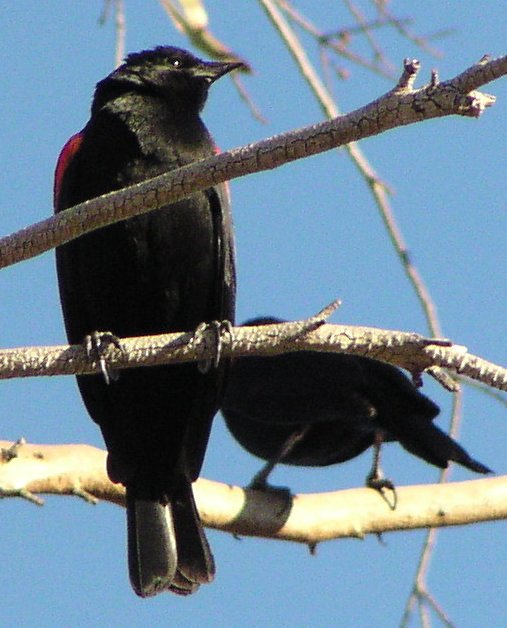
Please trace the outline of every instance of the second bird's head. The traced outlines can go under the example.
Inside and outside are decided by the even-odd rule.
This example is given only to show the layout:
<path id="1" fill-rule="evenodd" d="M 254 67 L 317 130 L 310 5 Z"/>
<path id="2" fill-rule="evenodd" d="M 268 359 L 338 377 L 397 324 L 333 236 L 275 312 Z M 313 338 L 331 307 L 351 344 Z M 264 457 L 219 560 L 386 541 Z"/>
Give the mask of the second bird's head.
<path id="1" fill-rule="evenodd" d="M 125 62 L 104 79 L 97 84 L 93 108 L 101 107 L 104 102 L 110 99 L 112 91 L 115 95 L 124 92 L 145 90 L 159 95 L 170 101 L 175 97 L 180 103 L 184 102 L 191 109 L 200 111 L 205 103 L 209 86 L 216 80 L 235 69 L 247 67 L 242 62 L 206 61 L 200 59 L 184 49 L 168 46 L 160 46 L 153 49 L 130 54 L 126 58 Z"/>

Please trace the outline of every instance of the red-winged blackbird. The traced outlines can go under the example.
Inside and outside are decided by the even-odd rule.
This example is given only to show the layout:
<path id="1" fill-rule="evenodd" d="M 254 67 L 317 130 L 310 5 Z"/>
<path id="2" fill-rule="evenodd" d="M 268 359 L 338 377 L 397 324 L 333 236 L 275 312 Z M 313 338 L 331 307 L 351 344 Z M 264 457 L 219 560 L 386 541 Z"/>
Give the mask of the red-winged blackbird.
<path id="1" fill-rule="evenodd" d="M 255 478 L 253 485 L 261 487 L 266 484 L 267 476 L 277 462 L 300 466 L 325 466 L 346 461 L 357 456 L 371 446 L 386 441 L 397 441 L 409 452 L 440 468 L 446 468 L 450 460 L 479 473 L 491 472 L 486 466 L 472 459 L 462 447 L 432 422 L 439 412 L 438 406 L 420 392 L 400 370 L 388 364 L 367 358 L 335 353 L 299 352 L 267 357 L 247 357 L 232 360 L 221 410 L 227 425 L 234 438 L 249 452 L 269 462 Z M 275 318 L 258 318 L 247 321 L 243 325 L 261 325 L 284 322 Z M 376 460 L 369 478 L 371 485 L 382 484 Z"/>
<path id="2" fill-rule="evenodd" d="M 194 364 L 124 370 L 108 384 L 101 375 L 77 377 L 79 388 L 89 414 L 100 425 L 108 450 L 108 472 L 111 479 L 126 486 L 130 580 L 137 595 L 147 597 L 166 589 L 187 595 L 214 577 L 214 563 L 194 502 L 191 485 L 201 469 L 212 420 L 220 403 L 226 366 L 224 362 L 202 374 Z M 92 232 L 56 249 L 60 295 L 69 342 L 78 343 L 94 331 L 107 331 L 119 337 L 194 330 L 200 323 L 234 319 L 235 279 L 232 224 L 227 189 L 221 184 L 172 205 Z M 202 61 L 186 51 L 168 46 L 129 55 L 124 64 L 96 85 L 90 120 L 81 132 L 71 138 L 60 155 L 55 174 L 55 210 L 59 212 L 85 200 L 131 185 L 216 153 L 213 141 L 199 115 L 212 82 L 243 64 Z"/>

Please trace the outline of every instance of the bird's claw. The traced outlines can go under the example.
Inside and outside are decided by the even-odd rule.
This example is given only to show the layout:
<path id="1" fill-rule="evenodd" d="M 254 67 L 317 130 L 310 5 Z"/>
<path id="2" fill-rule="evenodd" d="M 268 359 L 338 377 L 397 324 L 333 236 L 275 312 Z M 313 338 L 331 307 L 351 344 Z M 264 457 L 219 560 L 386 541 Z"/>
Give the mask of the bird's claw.
<path id="1" fill-rule="evenodd" d="M 369 475 L 366 480 L 367 487 L 372 488 L 376 490 L 388 489 L 394 491 L 395 487 L 392 481 L 386 478 Z"/>
<path id="2" fill-rule="evenodd" d="M 379 492 L 382 497 L 393 511 L 395 510 L 397 505 L 397 495 L 396 488 L 393 482 L 386 478 L 382 477 L 382 475 L 378 473 L 371 473 L 367 476 L 365 484 L 369 488 L 371 488 Z M 391 491 L 393 496 L 392 501 L 389 500 L 383 490 L 387 490 Z"/>
<path id="3" fill-rule="evenodd" d="M 108 348 L 112 345 L 125 354 L 125 350 L 117 336 L 109 331 L 95 331 L 85 336 L 84 345 L 87 357 L 91 360 L 99 363 L 100 369 L 107 385 L 113 381 L 117 381 L 119 377 L 118 371 L 109 368 L 106 359 L 106 355 Z"/>
<path id="4" fill-rule="evenodd" d="M 290 455 L 294 448 L 307 434 L 312 425 L 308 424 L 298 428 L 286 439 L 277 455 L 270 459 L 266 463 L 253 477 L 247 488 L 264 491 L 276 491 L 291 495 L 290 489 L 284 487 L 274 487 L 268 483 L 268 479 L 271 473 L 277 464 L 282 463 Z"/>
<path id="5" fill-rule="evenodd" d="M 228 320 L 219 321 L 215 320 L 208 323 L 200 323 L 195 330 L 194 335 L 193 342 L 200 341 L 208 331 L 212 333 L 214 337 L 213 342 L 213 357 L 198 361 L 197 365 L 200 373 L 205 374 L 209 372 L 212 367 L 217 368 L 221 358 L 223 346 L 223 339 L 226 334 L 231 335 L 232 323 Z"/>
<path id="6" fill-rule="evenodd" d="M 291 492 L 287 487 L 281 487 L 275 486 L 270 484 L 264 476 L 261 471 L 254 476 L 247 486 L 246 489 L 256 490 L 264 492 Z"/>

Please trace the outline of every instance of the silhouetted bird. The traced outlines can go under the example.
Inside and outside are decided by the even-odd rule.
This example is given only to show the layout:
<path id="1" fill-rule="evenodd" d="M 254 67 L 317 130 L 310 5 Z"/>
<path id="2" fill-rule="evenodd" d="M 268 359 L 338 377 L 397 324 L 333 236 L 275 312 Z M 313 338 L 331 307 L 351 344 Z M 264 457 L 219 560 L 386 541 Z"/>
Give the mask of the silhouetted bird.
<path id="1" fill-rule="evenodd" d="M 89 415 L 100 425 L 108 450 L 109 478 L 126 486 L 130 581 L 138 595 L 146 597 L 167 589 L 184 595 L 213 579 L 214 563 L 195 505 L 191 486 L 201 468 L 213 416 L 219 407 L 226 364 L 203 373 L 193 364 L 125 370 L 108 384 L 100 374 L 76 378 Z M 96 339 L 103 330 L 120 337 L 193 330 L 202 322 L 234 320 L 235 280 L 232 227 L 228 194 L 224 185 L 216 185 L 177 203 L 87 234 L 57 249 L 57 267 L 62 306 L 69 342 L 80 343 L 87 334 Z M 243 64 L 202 61 L 186 51 L 170 46 L 128 55 L 126 62 L 97 84 L 88 124 L 69 140 L 62 151 L 56 168 L 54 202 L 57 213 L 81 202 L 130 185 L 213 155 L 217 150 L 199 115 L 212 82 Z"/>
<path id="2" fill-rule="evenodd" d="M 250 453 L 269 462 L 255 477 L 251 486 L 265 489 L 268 475 L 277 463 L 301 466 L 327 466 L 354 458 L 373 445 L 377 448 L 373 466 L 366 483 L 376 488 L 393 486 L 381 477 L 378 457 L 382 441 L 398 441 L 407 451 L 440 468 L 446 468 L 450 460 L 479 473 L 489 473 L 490 469 L 474 459 L 456 442 L 432 422 L 439 412 L 438 406 L 420 392 L 397 367 L 371 359 L 343 354 L 304 351 L 273 356 L 236 358 L 232 361 L 226 390 L 221 409 L 229 430 L 236 440 Z M 284 322 L 273 317 L 252 319 L 243 324 L 250 326 Z"/>

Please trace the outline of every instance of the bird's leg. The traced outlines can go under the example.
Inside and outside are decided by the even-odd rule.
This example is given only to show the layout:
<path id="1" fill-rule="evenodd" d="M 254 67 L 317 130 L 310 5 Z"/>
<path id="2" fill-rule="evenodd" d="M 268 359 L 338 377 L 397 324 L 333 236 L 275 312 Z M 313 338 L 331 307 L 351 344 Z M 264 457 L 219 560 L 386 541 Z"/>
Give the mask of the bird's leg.
<path id="1" fill-rule="evenodd" d="M 277 454 L 263 466 L 259 472 L 254 476 L 248 486 L 248 488 L 259 490 L 288 490 L 272 487 L 268 482 L 268 478 L 276 465 L 284 461 L 285 458 L 292 452 L 294 448 L 306 435 L 312 425 L 307 424 L 294 431 L 285 441 Z"/>
<path id="2" fill-rule="evenodd" d="M 383 434 L 379 429 L 375 433 L 375 437 L 373 445 L 374 454 L 372 467 L 366 478 L 365 486 L 377 490 L 388 503 L 392 510 L 396 509 L 397 501 L 397 496 L 395 487 L 392 481 L 384 477 L 380 464 L 381 454 L 381 447 L 383 443 Z M 393 501 L 392 503 L 387 500 L 383 492 L 383 489 L 388 489 L 392 491 L 393 495 Z"/>
<path id="3" fill-rule="evenodd" d="M 98 362 L 106 384 L 108 385 L 113 381 L 117 381 L 119 377 L 118 371 L 110 369 L 107 364 L 105 355 L 110 345 L 114 345 L 118 349 L 125 354 L 125 350 L 122 345 L 118 337 L 110 331 L 95 331 L 85 336 L 83 344 L 88 358 L 93 361 Z"/>
<path id="4" fill-rule="evenodd" d="M 224 334 L 231 334 L 232 325 L 230 321 L 226 320 L 220 321 L 215 320 L 208 323 L 200 323 L 194 333 L 193 342 L 201 341 L 205 333 L 209 331 L 213 333 L 214 337 L 213 342 L 213 357 L 198 361 L 197 365 L 199 372 L 206 374 L 212 367 L 217 368 L 219 364 L 222 352 Z"/>

